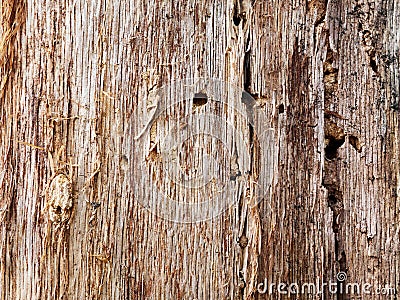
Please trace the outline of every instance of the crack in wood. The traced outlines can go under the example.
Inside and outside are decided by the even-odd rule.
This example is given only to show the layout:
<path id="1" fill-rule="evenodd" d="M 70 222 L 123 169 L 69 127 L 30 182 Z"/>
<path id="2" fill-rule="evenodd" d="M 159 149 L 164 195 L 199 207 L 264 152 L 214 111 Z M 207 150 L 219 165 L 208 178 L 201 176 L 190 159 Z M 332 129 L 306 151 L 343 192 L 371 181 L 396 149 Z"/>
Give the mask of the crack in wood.
<path id="1" fill-rule="evenodd" d="M 341 164 L 338 150 L 344 144 L 346 136 L 344 129 L 332 120 L 332 116 L 338 120 L 347 120 L 343 116 L 336 112 L 328 109 L 324 109 L 324 118 L 325 156 L 322 185 L 327 189 L 327 204 L 332 212 L 332 229 L 334 236 L 334 254 L 338 272 L 347 272 L 347 265 L 346 256 L 342 239 L 343 233 L 344 210 L 343 195 L 340 173 Z M 338 87 L 338 68 L 334 67 L 335 54 L 330 48 L 328 43 L 326 58 L 323 64 L 324 103 L 325 108 L 333 106 L 336 100 L 336 96 Z M 345 282 L 337 280 L 336 282 L 338 288 L 336 294 L 337 299 L 345 299 L 343 294 L 339 292 L 343 290 Z M 357 140 L 351 139 L 355 144 Z M 329 36 L 329 30 L 326 35 Z"/>

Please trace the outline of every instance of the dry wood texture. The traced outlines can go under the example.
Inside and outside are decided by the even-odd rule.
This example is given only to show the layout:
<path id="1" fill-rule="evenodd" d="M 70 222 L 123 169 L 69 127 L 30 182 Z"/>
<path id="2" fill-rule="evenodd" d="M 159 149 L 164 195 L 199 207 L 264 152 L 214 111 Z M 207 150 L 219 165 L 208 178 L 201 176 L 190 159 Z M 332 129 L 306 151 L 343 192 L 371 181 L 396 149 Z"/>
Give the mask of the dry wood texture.
<path id="1" fill-rule="evenodd" d="M 266 295 L 257 291 L 257 285 L 266 279 L 270 282 L 300 283 L 335 280 L 339 271 L 347 273 L 347 282 L 369 283 L 375 288 L 386 285 L 398 289 L 400 276 L 399 245 L 400 220 L 399 133 L 398 121 L 399 87 L 400 4 L 397 0 L 227 1 L 157 1 L 153 3 L 135 0 L 98 1 L 2 0 L 0 8 L 0 298 L 5 299 L 283 299 L 290 296 L 277 293 Z M 168 221 L 148 211 L 141 203 L 160 187 L 150 184 L 137 189 L 143 170 L 134 163 L 136 155 L 143 155 L 143 160 L 163 164 L 158 145 L 170 121 L 162 118 L 149 128 L 143 148 L 138 148 L 140 129 L 147 125 L 157 103 L 153 91 L 178 79 L 210 76 L 225 81 L 251 94 L 257 102 L 250 105 L 244 103 L 244 121 L 228 110 L 214 108 L 224 119 L 231 120 L 248 145 L 233 153 L 228 169 L 243 179 L 235 188 L 234 203 L 226 212 L 211 220 L 186 224 Z M 274 130 L 276 140 L 271 142 L 273 157 L 264 160 L 259 157 L 268 146 L 257 144 L 254 135 L 259 119 L 251 114 L 253 104 L 265 112 L 264 125 Z M 247 200 L 257 188 L 258 172 L 263 166 L 273 171 L 272 183 L 261 203 L 253 208 Z M 205 137 L 198 142 L 206 155 L 218 155 L 226 163 L 223 145 L 214 144 Z M 325 292 L 318 295 L 291 295 L 292 299 L 351 299 L 351 295 Z M 207 111 L 209 103 L 203 99 L 194 101 L 191 113 Z M 176 106 L 169 109 L 171 120 L 187 112 L 185 107 Z M 180 190 L 169 187 L 170 196 L 186 202 Z M 358 295 L 363 299 L 397 299 L 386 295 Z M 251 162 L 242 157 L 240 150 L 250 151 Z M 247 124 L 246 118 L 254 118 L 254 127 Z M 162 177 L 157 164 L 152 171 Z"/>

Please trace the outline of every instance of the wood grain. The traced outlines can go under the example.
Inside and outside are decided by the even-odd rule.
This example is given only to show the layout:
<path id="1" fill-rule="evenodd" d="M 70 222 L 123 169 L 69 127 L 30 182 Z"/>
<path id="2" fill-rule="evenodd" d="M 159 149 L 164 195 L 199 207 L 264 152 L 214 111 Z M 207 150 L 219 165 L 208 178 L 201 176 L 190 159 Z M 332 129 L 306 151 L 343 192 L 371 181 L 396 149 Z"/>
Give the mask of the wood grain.
<path id="1" fill-rule="evenodd" d="M 289 296 L 276 293 L 270 296 L 257 293 L 259 282 L 297 282 L 336 281 L 337 272 L 346 272 L 349 282 L 399 288 L 399 147 L 398 136 L 399 70 L 399 3 L 393 0 L 263 1 L 238 0 L 216 1 L 158 1 L 154 3 L 132 0 L 89 2 L 79 0 L 59 2 L 46 0 L 5 0 L 0 5 L 0 230 L 0 299 L 265 299 L 283 299 Z M 238 189 L 232 206 L 217 218 L 201 222 L 184 224 L 166 220 L 150 212 L 141 204 L 157 187 L 150 185 L 135 189 L 142 170 L 132 165 L 133 153 L 138 153 L 134 139 L 151 117 L 155 104 L 154 91 L 174 81 L 196 77 L 217 78 L 250 93 L 266 116 L 264 126 L 274 129 L 276 141 L 259 145 L 253 131 L 260 128 L 260 116 L 254 113 L 254 128 L 232 113 L 218 111 L 242 133 L 251 153 L 251 162 L 237 156 L 242 171 L 249 171 Z M 264 200 L 253 207 L 259 170 L 271 170 L 272 181 Z M 146 134 L 148 145 L 142 152 L 154 160 L 154 145 L 163 138 L 161 128 L 169 121 L 161 119 Z M 350 295 L 337 295 L 326 292 L 319 295 L 291 295 L 297 299 L 350 299 Z M 184 108 L 174 107 L 169 117 L 184 115 Z M 53 183 L 55 178 L 67 180 L 68 189 Z M 265 161 L 261 156 L 268 146 L 274 155 Z M 382 295 L 362 295 L 361 299 L 388 299 Z M 207 111 L 208 102 L 194 107 L 196 112 Z M 200 144 L 205 150 L 213 144 L 204 138 Z M 246 106 L 245 115 L 251 116 L 252 107 Z M 178 192 L 176 199 L 186 201 Z"/>

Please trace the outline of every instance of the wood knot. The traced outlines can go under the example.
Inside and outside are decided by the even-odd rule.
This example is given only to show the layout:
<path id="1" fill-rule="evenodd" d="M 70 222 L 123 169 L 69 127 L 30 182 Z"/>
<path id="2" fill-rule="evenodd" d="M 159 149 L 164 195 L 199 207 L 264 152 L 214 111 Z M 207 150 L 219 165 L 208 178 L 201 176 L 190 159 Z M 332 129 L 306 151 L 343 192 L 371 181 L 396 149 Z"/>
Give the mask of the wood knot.
<path id="1" fill-rule="evenodd" d="M 57 225 L 61 223 L 64 223 L 69 220 L 71 213 L 72 203 L 71 190 L 71 182 L 69 178 L 64 174 L 59 174 L 53 178 L 49 186 L 48 190 L 46 194 L 49 217 L 51 222 Z"/>

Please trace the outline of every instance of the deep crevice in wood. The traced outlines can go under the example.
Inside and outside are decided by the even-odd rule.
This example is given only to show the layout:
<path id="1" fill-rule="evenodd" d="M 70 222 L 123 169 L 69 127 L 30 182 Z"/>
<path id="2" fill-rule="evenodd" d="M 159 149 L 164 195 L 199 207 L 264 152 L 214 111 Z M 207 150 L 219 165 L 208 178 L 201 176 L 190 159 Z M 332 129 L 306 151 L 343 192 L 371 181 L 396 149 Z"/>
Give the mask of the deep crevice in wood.
<path id="1" fill-rule="evenodd" d="M 344 144 L 346 135 L 343 128 L 334 121 L 332 116 L 340 120 L 345 120 L 345 118 L 335 111 L 328 110 L 335 104 L 338 85 L 338 70 L 334 65 L 334 53 L 328 45 L 326 59 L 323 64 L 324 102 L 324 124 L 325 152 L 324 174 L 322 183 L 327 191 L 327 202 L 328 206 L 332 212 L 332 229 L 334 236 L 334 250 L 335 260 L 338 266 L 337 272 L 347 272 L 347 265 L 346 256 L 342 239 L 344 205 L 343 200 L 343 192 L 341 188 L 339 148 Z M 340 292 L 344 289 L 345 282 L 337 281 L 337 299 L 344 299 L 345 295 Z M 359 140 L 351 139 L 359 145 Z"/>
<path id="2" fill-rule="evenodd" d="M 336 235 L 335 240 L 335 255 L 337 259 L 339 267 L 339 272 L 343 272 L 347 274 L 348 269 L 347 267 L 347 263 L 346 254 L 344 250 L 339 247 L 341 244 Z M 341 281 L 337 278 L 337 300 L 345 300 L 349 299 L 347 294 L 346 293 L 346 281 Z"/>
<path id="3" fill-rule="evenodd" d="M 235 26 L 239 26 L 241 21 L 241 18 L 239 14 L 239 11 L 237 2 L 236 2 L 233 9 L 233 22 Z"/>
<path id="4" fill-rule="evenodd" d="M 337 124 L 330 120 L 326 118 L 325 119 L 325 128 L 324 126 L 325 134 L 325 157 L 330 160 L 338 157 L 338 150 L 343 144 L 345 140 L 345 136 L 343 128 L 339 127 Z"/>
<path id="5" fill-rule="evenodd" d="M 329 47 L 326 55 L 326 59 L 323 64 L 323 69 L 324 75 L 323 80 L 324 86 L 324 90 L 325 108 L 329 108 L 327 107 L 333 102 L 338 86 L 337 75 L 338 77 L 338 70 L 337 68 L 333 66 L 334 57 L 334 53 Z"/>
<path id="6" fill-rule="evenodd" d="M 244 64 L 243 69 L 244 77 L 244 81 L 243 86 L 244 84 L 244 90 L 250 94 L 251 94 L 251 89 L 250 91 L 251 84 L 251 80 L 252 76 L 251 71 L 251 49 L 249 48 L 250 42 L 250 34 L 248 34 L 247 39 L 245 44 L 244 55 Z"/>

